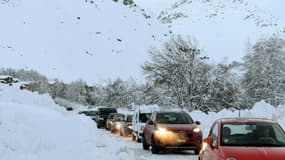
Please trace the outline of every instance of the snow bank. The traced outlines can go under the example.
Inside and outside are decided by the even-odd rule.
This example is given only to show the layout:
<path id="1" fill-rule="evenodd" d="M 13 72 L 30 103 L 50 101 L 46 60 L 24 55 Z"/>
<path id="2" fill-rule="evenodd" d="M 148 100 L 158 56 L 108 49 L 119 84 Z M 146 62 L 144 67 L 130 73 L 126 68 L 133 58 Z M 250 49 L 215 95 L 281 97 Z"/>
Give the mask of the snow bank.
<path id="1" fill-rule="evenodd" d="M 95 123 L 89 118 L 83 115 L 79 115 L 74 112 L 67 112 L 61 107 L 56 105 L 48 95 L 37 95 L 39 94 L 17 89 L 19 88 L 14 84 L 11 88 L 7 85 L 0 85 L 0 159 L 3 160 L 58 160 L 74 160 L 99 159 L 122 160 L 132 156 L 132 155 L 125 145 L 113 145 L 114 138 L 113 140 L 102 130 L 98 130 Z"/>
<path id="2" fill-rule="evenodd" d="M 285 105 L 281 105 L 277 107 L 277 108 L 263 101 L 256 103 L 251 110 L 241 110 L 240 112 L 237 110 L 231 111 L 233 110 L 228 110 L 224 109 L 217 113 L 213 112 L 208 112 L 210 113 L 206 114 L 200 111 L 196 111 L 190 112 L 190 114 L 193 118 L 195 120 L 201 121 L 201 126 L 205 138 L 208 134 L 209 130 L 211 126 L 216 119 L 223 118 L 233 118 L 237 117 L 258 118 L 266 118 L 276 120 L 285 130 L 285 116 L 284 118 L 285 112 Z"/>

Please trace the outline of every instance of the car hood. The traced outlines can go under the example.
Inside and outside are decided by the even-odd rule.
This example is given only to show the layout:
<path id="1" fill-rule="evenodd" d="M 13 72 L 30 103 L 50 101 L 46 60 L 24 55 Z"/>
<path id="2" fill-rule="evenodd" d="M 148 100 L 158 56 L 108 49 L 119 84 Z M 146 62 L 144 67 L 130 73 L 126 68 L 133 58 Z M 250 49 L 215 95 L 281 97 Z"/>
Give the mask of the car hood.
<path id="1" fill-rule="evenodd" d="M 285 147 L 220 147 L 220 150 L 223 157 L 226 158 L 232 157 L 237 159 L 240 160 L 247 160 L 251 159 L 262 160 L 284 160 L 285 158 Z"/>
<path id="2" fill-rule="evenodd" d="M 159 124 L 159 127 L 162 127 L 172 131 L 176 131 L 178 132 L 181 131 L 179 132 L 183 131 L 185 132 L 194 131 L 192 130 L 198 127 L 194 124 Z"/>

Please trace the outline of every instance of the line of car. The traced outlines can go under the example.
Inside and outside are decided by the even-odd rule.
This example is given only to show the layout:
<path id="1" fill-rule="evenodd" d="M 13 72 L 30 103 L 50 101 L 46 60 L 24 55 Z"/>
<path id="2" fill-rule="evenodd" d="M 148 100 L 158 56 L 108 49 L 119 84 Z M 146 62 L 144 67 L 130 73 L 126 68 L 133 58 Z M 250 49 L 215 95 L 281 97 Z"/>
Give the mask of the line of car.
<path id="1" fill-rule="evenodd" d="M 149 108 L 145 110 L 141 108 L 135 110 L 133 114 L 127 114 L 118 113 L 115 108 L 99 108 L 92 119 L 96 121 L 98 128 L 105 128 L 113 133 L 118 133 L 122 136 L 131 136 L 133 141 L 142 142 L 142 149 L 147 150 L 151 149 L 152 154 L 157 154 L 167 149 L 176 150 L 193 150 L 195 154 L 199 154 L 198 160 L 246 160 L 250 159 L 277 160 L 285 160 L 285 133 L 283 129 L 276 121 L 262 118 L 222 118 L 215 121 L 210 129 L 209 133 L 206 138 L 203 139 L 203 134 L 200 127 L 200 121 L 194 121 L 190 115 L 183 111 L 161 111 L 156 108 Z"/>
<path id="2" fill-rule="evenodd" d="M 202 146 L 202 132 L 199 126 L 201 122 L 197 121 L 194 121 L 191 116 L 187 113 L 183 111 L 160 111 L 158 107 L 155 106 L 151 107 L 144 107 L 138 108 L 134 110 L 133 114 L 126 114 L 118 113 L 115 108 L 98 108 L 96 112 L 92 111 L 88 112 L 85 111 L 79 112 L 91 117 L 97 124 L 97 128 L 104 128 L 112 133 L 118 133 L 122 136 L 129 136 L 134 141 L 141 143 L 144 150 L 149 150 L 151 146 L 151 152 L 155 154 L 159 153 L 167 149 L 176 150 L 193 150 L 195 154 L 199 154 Z"/>

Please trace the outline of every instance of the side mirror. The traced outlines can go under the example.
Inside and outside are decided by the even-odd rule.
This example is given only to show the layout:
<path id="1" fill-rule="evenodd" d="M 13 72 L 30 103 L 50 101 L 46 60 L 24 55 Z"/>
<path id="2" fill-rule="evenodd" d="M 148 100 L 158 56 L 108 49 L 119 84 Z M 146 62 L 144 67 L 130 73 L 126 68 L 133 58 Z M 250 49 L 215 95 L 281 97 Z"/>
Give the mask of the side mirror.
<path id="1" fill-rule="evenodd" d="M 199 121 L 195 121 L 196 126 L 197 125 L 201 125 L 201 122 Z"/>
<path id="2" fill-rule="evenodd" d="M 151 120 L 148 120 L 147 124 L 152 125 L 155 123 Z"/>
<path id="3" fill-rule="evenodd" d="M 212 137 L 208 137 L 204 139 L 203 142 L 211 146 L 212 146 L 213 142 L 213 138 Z"/>

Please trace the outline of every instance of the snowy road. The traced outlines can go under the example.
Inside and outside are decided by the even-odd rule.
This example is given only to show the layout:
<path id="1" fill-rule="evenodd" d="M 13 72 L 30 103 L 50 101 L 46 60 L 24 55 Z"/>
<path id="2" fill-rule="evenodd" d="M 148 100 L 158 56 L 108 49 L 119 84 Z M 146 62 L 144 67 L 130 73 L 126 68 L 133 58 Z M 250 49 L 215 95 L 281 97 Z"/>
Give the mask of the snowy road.
<path id="1" fill-rule="evenodd" d="M 193 151 L 165 151 L 157 155 L 153 155 L 150 151 L 146 151 L 142 149 L 142 143 L 138 143 L 131 140 L 131 138 L 127 137 L 121 137 L 117 134 L 111 134 L 110 132 L 103 129 L 102 130 L 101 128 L 99 132 L 105 136 L 111 137 L 110 138 L 113 143 L 114 141 L 113 145 L 117 145 L 120 146 L 120 152 L 127 152 L 127 155 L 134 155 L 126 159 L 133 160 L 167 160 L 171 159 L 180 160 L 197 160 L 199 156 L 195 155 Z"/>

